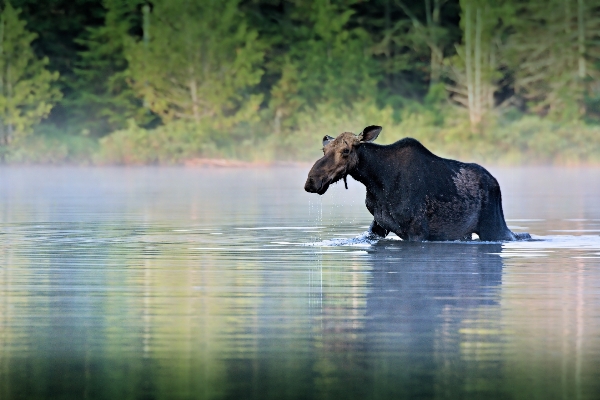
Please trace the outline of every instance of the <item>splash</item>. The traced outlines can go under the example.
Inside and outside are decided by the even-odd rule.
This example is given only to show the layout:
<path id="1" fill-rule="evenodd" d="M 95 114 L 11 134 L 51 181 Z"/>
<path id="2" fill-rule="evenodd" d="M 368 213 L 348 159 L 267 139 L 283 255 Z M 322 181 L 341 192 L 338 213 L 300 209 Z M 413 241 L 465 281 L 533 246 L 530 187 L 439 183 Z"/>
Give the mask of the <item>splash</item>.
<path id="1" fill-rule="evenodd" d="M 361 234 L 355 237 L 347 238 L 343 238 L 327 239 L 303 244 L 304 246 L 317 247 L 327 247 L 348 246 L 365 247 L 369 247 L 377 242 L 383 239 L 374 236 L 368 231 L 366 231 Z M 394 240 L 393 238 L 385 239 L 386 240 Z"/>

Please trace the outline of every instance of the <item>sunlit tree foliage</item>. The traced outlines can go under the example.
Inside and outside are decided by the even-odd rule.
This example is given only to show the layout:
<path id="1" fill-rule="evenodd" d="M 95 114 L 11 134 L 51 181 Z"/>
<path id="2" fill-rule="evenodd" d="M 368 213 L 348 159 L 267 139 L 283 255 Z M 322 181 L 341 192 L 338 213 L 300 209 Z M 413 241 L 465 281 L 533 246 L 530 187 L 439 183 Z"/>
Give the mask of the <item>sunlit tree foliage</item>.
<path id="1" fill-rule="evenodd" d="M 324 129 L 357 129 L 356 125 L 385 121 L 388 127 L 398 123 L 409 128 L 411 136 L 441 138 L 446 143 L 460 142 L 469 137 L 498 144 L 510 130 L 501 126 L 527 118 L 522 124 L 542 133 L 547 123 L 566 124 L 576 128 L 555 131 L 542 152 L 558 154 L 557 143 L 565 143 L 564 132 L 586 130 L 579 137 L 592 137 L 600 117 L 600 0 L 497 0 L 424 0 L 418 3 L 405 0 L 172 0 L 48 0 L 42 8 L 35 0 L 10 0 L 22 10 L 27 30 L 38 34 L 27 42 L 39 60 L 48 59 L 47 69 L 62 74 L 48 86 L 64 95 L 45 122 L 30 124 L 40 138 L 72 138 L 93 144 L 105 136 L 113 136 L 99 144 L 112 143 L 111 152 L 136 152 L 135 162 L 161 162 L 211 154 L 226 157 L 247 156 L 252 148 L 264 152 L 253 157 L 274 157 L 278 154 L 297 154 Z M 14 122 L 2 129 L 15 132 Z"/>
<path id="2" fill-rule="evenodd" d="M 73 119 L 76 124 L 85 127 L 83 131 L 98 136 L 126 127 L 128 119 L 133 118 L 141 124 L 146 123 L 151 117 L 129 84 L 129 75 L 128 64 L 124 50 L 126 42 L 130 37 L 134 28 L 141 20 L 140 10 L 143 4 L 142 0 L 104 0 L 103 4 L 106 10 L 104 25 L 89 28 L 76 42 L 86 49 L 79 53 L 79 59 L 74 70 L 78 79 L 71 85 L 76 89 L 72 96 Z"/>
<path id="3" fill-rule="evenodd" d="M 584 112 L 584 95 L 599 78 L 597 64 L 599 58 L 598 43 L 600 39 L 600 2 L 596 0 L 550 0 L 545 2 L 529 1 L 512 3 L 517 13 L 513 25 L 514 32 L 510 37 L 510 52 L 512 67 L 515 71 L 514 90 L 526 100 L 528 109 L 541 115 L 550 114 L 554 119 L 563 120 L 578 119 Z"/>
<path id="4" fill-rule="evenodd" d="M 270 90 L 270 104 L 275 116 L 275 130 L 279 131 L 282 118 L 291 117 L 299 111 L 313 108 L 319 104 L 328 104 L 343 107 L 365 99 L 374 100 L 376 93 L 375 64 L 370 55 L 371 41 L 366 31 L 357 27 L 349 29 L 349 22 L 354 13 L 351 5 L 356 1 L 309 0 L 311 1 L 294 1 L 280 23 L 282 26 L 279 40 L 281 55 L 275 58 L 274 62 L 279 78 Z M 296 121 L 291 118 L 290 123 Z"/>
<path id="5" fill-rule="evenodd" d="M 0 153 L 3 159 L 10 145 L 17 141 L 30 132 L 32 127 L 49 114 L 53 105 L 60 97 L 60 91 L 51 85 L 58 79 L 58 73 L 51 73 L 45 68 L 48 63 L 47 58 L 38 59 L 31 48 L 31 43 L 37 35 L 25 30 L 25 21 L 19 19 L 19 11 L 12 7 L 11 2 L 6 2 L 0 16 Z"/>
<path id="6" fill-rule="evenodd" d="M 149 108 L 166 122 L 178 119 L 188 120 L 198 123 L 207 118 L 233 122 L 245 118 L 251 118 L 258 109 L 261 99 L 260 95 L 252 92 L 252 87 L 258 83 L 262 74 L 261 66 L 264 50 L 256 32 L 249 27 L 238 7 L 239 0 L 208 0 L 200 2 L 182 0 L 154 1 L 149 17 L 147 37 L 130 44 L 126 51 L 132 87 Z"/>

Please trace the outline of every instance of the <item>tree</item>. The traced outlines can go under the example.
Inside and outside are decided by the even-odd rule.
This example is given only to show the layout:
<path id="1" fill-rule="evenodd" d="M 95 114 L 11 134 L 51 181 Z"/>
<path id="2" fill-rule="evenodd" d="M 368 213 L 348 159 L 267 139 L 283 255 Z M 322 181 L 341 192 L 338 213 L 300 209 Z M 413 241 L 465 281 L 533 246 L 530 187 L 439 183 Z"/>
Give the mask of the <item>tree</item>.
<path id="1" fill-rule="evenodd" d="M 450 61 L 450 74 L 453 84 L 448 87 L 451 92 L 451 99 L 467 108 L 472 129 L 476 130 L 482 121 L 485 114 L 495 106 L 495 100 L 494 96 L 498 88 L 497 84 L 502 76 L 500 70 L 503 52 L 503 36 L 508 26 L 507 22 L 511 17 L 511 7 L 505 3 L 499 2 L 488 2 L 484 0 L 460 0 L 462 11 L 460 25 L 463 32 L 462 44 L 457 46 L 457 54 Z"/>
<path id="2" fill-rule="evenodd" d="M 145 104 L 166 122 L 179 119 L 190 121 L 197 124 L 208 119 L 213 123 L 233 123 L 252 116 L 258 109 L 261 99 L 260 95 L 253 93 L 253 88 L 260 80 L 262 73 L 260 66 L 263 60 L 264 49 L 256 31 L 249 28 L 238 8 L 239 0 L 209 0 L 198 2 L 183 0 L 160 0 L 154 2 L 150 18 L 150 31 L 148 39 L 131 43 L 126 51 L 132 86 L 138 96 L 144 100 Z"/>
<path id="3" fill-rule="evenodd" d="M 25 22 L 19 19 L 19 11 L 14 9 L 8 1 L 5 5 L 0 16 L 0 145 L 1 157 L 4 158 L 9 146 L 30 132 L 32 127 L 48 115 L 54 104 L 61 96 L 59 90 L 51 86 L 58 78 L 58 73 L 51 73 L 46 69 L 48 58 L 38 59 L 35 55 L 31 46 L 32 41 L 36 38 L 36 34 L 28 32 L 25 28 Z"/>
<path id="4" fill-rule="evenodd" d="M 13 7 L 21 10 L 20 18 L 27 22 L 26 29 L 38 35 L 32 43 L 34 52 L 38 58 L 48 57 L 47 70 L 59 72 L 59 79 L 52 85 L 59 88 L 63 96 L 57 103 L 44 123 L 53 125 L 61 131 L 80 132 L 83 128 L 74 123 L 76 118 L 73 112 L 77 110 L 79 103 L 73 98 L 85 83 L 74 71 L 78 63 L 79 57 L 79 52 L 86 50 L 77 40 L 85 35 L 87 29 L 102 26 L 104 22 L 106 11 L 103 6 L 103 0 L 46 0 L 42 3 L 38 0 L 10 0 Z"/>
<path id="5" fill-rule="evenodd" d="M 600 8 L 600 3 L 596 0 L 551 0 L 543 3 L 531 1 L 516 3 L 518 17 L 514 26 L 514 33 L 510 39 L 509 53 L 512 68 L 515 74 L 514 88 L 516 93 L 527 101 L 528 109 L 543 116 L 547 114 L 558 119 L 578 119 L 584 112 L 584 98 L 587 91 L 598 77 L 598 71 L 594 67 L 600 55 L 594 43 L 600 38 L 600 18 L 596 15 Z"/>
<path id="6" fill-rule="evenodd" d="M 143 107 L 142 103 L 128 83 L 128 63 L 125 57 L 125 43 L 131 31 L 141 25 L 140 13 L 142 0 L 103 0 L 106 12 L 104 25 L 97 27 L 89 27 L 84 37 L 76 40 L 78 44 L 85 46 L 86 50 L 79 53 L 79 59 L 74 70 L 77 78 L 72 86 L 74 90 L 70 103 L 75 112 L 74 118 L 79 126 L 84 126 L 93 136 L 102 136 L 113 131 L 125 128 L 129 119 L 134 119 L 141 125 L 145 124 L 151 117 Z"/>
<path id="7" fill-rule="evenodd" d="M 447 30 L 441 26 L 441 11 L 442 7 L 447 0 L 433 0 L 433 8 L 430 0 L 425 0 L 425 23 L 422 23 L 410 9 L 401 0 L 396 1 L 410 19 L 412 24 L 412 28 L 410 34 L 410 40 L 418 47 L 424 43 L 428 48 L 430 52 L 429 59 L 430 59 L 429 78 L 429 91 L 435 85 L 439 83 L 441 77 L 444 58 L 445 39 L 449 36 Z"/>
<path id="8" fill-rule="evenodd" d="M 274 111 L 276 131 L 281 117 L 290 117 L 297 111 L 313 108 L 317 105 L 326 103 L 335 107 L 344 107 L 365 99 L 374 100 L 376 95 L 375 64 L 370 52 L 372 44 L 365 30 L 355 27 L 349 27 L 349 22 L 354 12 L 350 6 L 356 1 L 343 0 L 337 1 L 324 0 L 298 1 L 293 2 L 279 21 L 281 34 L 279 48 L 280 56 L 274 59 L 273 64 L 278 70 L 280 77 L 271 90 L 270 108 Z"/>

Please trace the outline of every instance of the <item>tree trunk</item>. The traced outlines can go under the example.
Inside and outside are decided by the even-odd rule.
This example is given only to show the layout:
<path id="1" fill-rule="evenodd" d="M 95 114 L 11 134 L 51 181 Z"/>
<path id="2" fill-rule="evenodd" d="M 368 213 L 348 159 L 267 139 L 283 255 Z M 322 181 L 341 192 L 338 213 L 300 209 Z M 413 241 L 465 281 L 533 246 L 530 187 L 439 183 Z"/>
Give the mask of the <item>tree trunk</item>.
<path id="1" fill-rule="evenodd" d="M 394 75 L 395 71 L 394 66 L 394 52 L 392 39 L 388 41 L 385 57 L 386 55 L 388 62 L 392 64 L 388 66 L 387 77 L 388 83 L 390 88 L 394 88 Z M 385 0 L 384 7 L 384 16 L 385 34 L 389 33 L 392 27 L 391 16 L 391 7 L 390 2 L 393 0 Z"/>
<path id="2" fill-rule="evenodd" d="M 499 43 L 497 41 L 493 41 L 489 47 L 489 65 L 488 67 L 489 71 L 496 71 L 497 66 L 496 63 L 496 49 L 495 45 Z M 495 87 L 491 84 L 488 84 L 487 98 L 488 102 L 487 107 L 488 109 L 492 109 L 495 105 L 494 96 L 494 91 Z"/>
<path id="3" fill-rule="evenodd" d="M 443 51 L 439 46 L 433 45 L 431 46 L 430 69 L 430 80 L 429 89 L 440 81 L 443 61 Z M 433 34 L 440 23 L 440 11 L 441 7 L 440 0 L 434 0 L 434 5 L 432 11 L 428 0 L 427 0 L 426 7 L 428 16 L 427 20 L 430 30 L 430 34 Z M 438 38 L 432 37 L 432 42 Z"/>
<path id="4" fill-rule="evenodd" d="M 565 32 L 568 44 L 571 40 L 571 26 L 572 20 L 571 9 L 570 4 L 571 0 L 565 0 Z M 571 66 L 572 58 L 573 55 L 571 46 L 569 46 L 563 57 L 566 57 L 567 61 L 567 65 Z"/>
<path id="5" fill-rule="evenodd" d="M 3 60 L 4 54 L 4 17 L 2 13 L 0 13 L 0 97 L 4 96 L 4 64 Z M 4 163 L 5 159 L 6 141 L 6 135 L 4 121 L 2 116 L 0 114 L 0 162 Z M 3 113 L 4 110 L 0 110 Z"/>
<path id="6" fill-rule="evenodd" d="M 190 72 L 191 78 L 189 82 L 189 86 L 192 103 L 192 112 L 195 123 L 200 123 L 200 117 L 198 101 L 197 92 L 197 83 L 195 78 L 193 75 L 193 68 L 190 68 Z"/>
<path id="7" fill-rule="evenodd" d="M 281 122 L 283 115 L 281 108 L 277 108 L 276 113 L 275 111 L 274 128 L 274 132 L 277 137 L 281 134 Z"/>
<path id="8" fill-rule="evenodd" d="M 440 21 L 441 9 L 441 4 L 440 0 L 434 0 L 434 7 L 432 13 L 432 20 L 435 26 L 439 25 Z"/>
<path id="9" fill-rule="evenodd" d="M 476 125 L 480 124 L 482 117 L 482 90 L 483 92 L 482 83 L 482 60 L 483 56 L 482 51 L 482 21 L 481 8 L 479 5 L 476 10 L 476 22 L 475 45 L 475 101 L 474 99 L 475 107 L 475 114 L 474 116 Z"/>
<path id="10" fill-rule="evenodd" d="M 585 21 L 584 17 L 585 9 L 584 0 L 578 0 L 578 16 L 577 20 L 578 28 L 578 76 L 582 81 L 586 76 L 586 69 L 585 54 L 586 50 L 585 45 Z"/>
<path id="11" fill-rule="evenodd" d="M 430 76 L 430 83 L 429 87 L 431 89 L 435 84 L 439 83 L 441 75 L 441 66 L 443 62 L 443 55 L 442 51 L 438 48 L 432 48 L 431 51 L 431 58 L 430 69 L 431 67 Z"/>
<path id="12" fill-rule="evenodd" d="M 0 163 L 4 163 L 5 161 L 5 156 L 7 145 L 5 138 L 6 138 L 5 133 L 4 120 L 3 122 L 0 118 Z"/>
<path id="13" fill-rule="evenodd" d="M 432 21 L 432 17 L 431 0 L 425 0 L 426 18 L 426 22 L 428 27 L 430 27 L 433 25 Z"/>
<path id="14" fill-rule="evenodd" d="M 471 16 L 472 12 L 471 8 L 471 4 L 467 4 L 465 8 L 465 62 L 466 72 L 467 88 L 468 106 L 471 125 L 472 129 L 476 125 L 476 121 L 474 117 L 474 107 L 475 109 L 474 96 L 473 74 L 472 65 L 472 53 L 473 49 L 472 38 L 472 23 Z"/>
<path id="15" fill-rule="evenodd" d="M 145 58 L 144 63 L 146 63 L 148 58 L 147 55 L 149 45 L 150 37 L 150 8 L 147 4 L 142 7 L 143 19 L 143 40 L 145 53 Z M 147 79 L 144 84 L 145 88 L 143 103 L 143 108 L 149 109 L 150 107 L 149 103 L 147 99 L 148 81 L 147 83 Z"/>
<path id="16" fill-rule="evenodd" d="M 8 120 L 5 123 L 5 127 L 4 138 L 5 146 L 8 147 L 12 141 L 13 137 L 13 122 L 14 115 L 12 115 L 13 106 L 13 93 L 11 67 L 10 63 L 7 63 L 5 70 L 5 86 L 4 84 L 5 91 L 4 95 L 7 106 L 5 110 L 6 112 L 5 118 Z"/>

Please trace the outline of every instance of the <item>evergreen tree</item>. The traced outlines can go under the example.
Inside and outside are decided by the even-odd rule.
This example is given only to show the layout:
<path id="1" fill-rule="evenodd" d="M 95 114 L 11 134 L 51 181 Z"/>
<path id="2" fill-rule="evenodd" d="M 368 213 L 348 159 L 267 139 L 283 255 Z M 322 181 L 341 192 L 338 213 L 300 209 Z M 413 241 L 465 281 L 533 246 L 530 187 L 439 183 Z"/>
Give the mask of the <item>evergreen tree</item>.
<path id="1" fill-rule="evenodd" d="M 239 0 L 209 0 L 198 2 L 183 0 L 160 0 L 154 2 L 149 23 L 150 27 L 147 39 L 131 44 L 127 51 L 133 87 L 138 96 L 142 98 L 147 106 L 166 122 L 176 119 L 188 120 L 197 124 L 208 118 L 214 123 L 232 123 L 253 117 L 258 109 L 262 97 L 253 93 L 253 87 L 259 83 L 262 72 L 260 66 L 263 60 L 264 50 L 256 31 L 249 28 L 238 8 Z"/>
<path id="2" fill-rule="evenodd" d="M 439 83 L 442 75 L 442 68 L 444 60 L 444 51 L 447 44 L 448 31 L 441 23 L 441 14 L 442 7 L 446 2 L 446 0 L 433 0 L 433 5 L 431 0 L 425 0 L 424 4 L 425 12 L 425 21 L 422 22 L 403 1 L 396 1 L 409 18 L 412 26 L 408 33 L 407 38 L 418 52 L 422 47 L 426 46 L 429 51 L 429 90 Z"/>
<path id="3" fill-rule="evenodd" d="M 477 129 L 483 118 L 496 104 L 495 95 L 498 88 L 498 83 L 502 77 L 501 68 L 503 62 L 504 36 L 512 18 L 512 9 L 508 3 L 498 2 L 491 3 L 484 0 L 460 0 L 462 11 L 460 25 L 463 32 L 462 44 L 457 47 L 457 55 L 450 60 L 450 76 L 454 83 L 450 88 L 453 100 L 467 108 L 472 129 Z"/>
<path id="4" fill-rule="evenodd" d="M 543 3 L 531 0 L 526 2 L 515 2 L 518 16 L 510 43 L 511 66 L 515 74 L 514 88 L 516 93 L 527 101 L 527 105 L 530 110 L 541 115 L 549 114 L 555 118 L 565 120 L 578 119 L 584 112 L 584 99 L 587 91 L 593 88 L 593 80 L 599 78 L 596 66 L 600 55 L 595 44 L 600 38 L 600 0 L 551 0 Z"/>
<path id="5" fill-rule="evenodd" d="M 374 100 L 376 96 L 376 80 L 373 76 L 376 68 L 371 52 L 372 43 L 367 33 L 361 28 L 349 28 L 349 22 L 354 12 L 351 6 L 356 1 L 350 0 L 311 0 L 293 2 L 293 6 L 287 8 L 285 17 L 280 25 L 281 35 L 280 57 L 274 59 L 274 65 L 280 68 L 280 78 L 271 91 L 270 105 L 275 114 L 275 125 L 278 126 L 280 118 L 293 115 L 296 111 L 319 104 L 329 104 L 336 107 L 343 107 L 365 99 Z"/>
<path id="6" fill-rule="evenodd" d="M 367 31 L 373 43 L 373 60 L 376 64 L 376 76 L 379 92 L 378 99 L 380 104 L 391 104 L 397 110 L 409 99 L 420 101 L 426 97 L 432 99 L 442 99 L 446 93 L 442 84 L 445 78 L 444 59 L 452 56 L 455 52 L 455 43 L 460 40 L 460 31 L 458 25 L 460 8 L 457 0 L 427 0 L 420 2 L 401 0 L 374 0 L 367 2 L 358 2 L 352 6 L 356 13 L 351 17 L 350 26 L 359 26 Z"/>
<path id="7" fill-rule="evenodd" d="M 35 55 L 30 43 L 37 37 L 35 33 L 28 32 L 25 28 L 25 21 L 19 19 L 19 11 L 14 9 L 10 2 L 6 2 L 0 17 L 0 136 L 1 156 L 4 157 L 9 145 L 17 141 L 30 132 L 32 127 L 48 115 L 55 102 L 60 99 L 60 91 L 51 85 L 58 79 L 58 73 L 51 73 L 46 69 L 48 58 L 38 59 Z"/>
<path id="8" fill-rule="evenodd" d="M 75 91 L 70 102 L 74 111 L 74 123 L 83 126 L 95 136 L 101 136 L 127 126 L 127 121 L 133 117 L 141 126 L 150 118 L 140 99 L 136 97 L 134 92 L 128 83 L 128 64 L 125 56 L 124 45 L 132 30 L 141 26 L 140 12 L 142 0 L 103 0 L 106 9 L 105 22 L 102 26 L 88 28 L 84 38 L 75 41 L 87 49 L 79 53 L 80 59 L 75 70 L 77 79 L 73 85 Z"/>
<path id="9" fill-rule="evenodd" d="M 78 110 L 79 100 L 74 101 L 77 93 L 85 84 L 75 72 L 79 59 L 79 52 L 86 50 L 81 44 L 77 43 L 77 39 L 85 36 L 88 28 L 103 26 L 106 11 L 103 7 L 102 0 L 45 0 L 41 2 L 37 0 L 10 0 L 13 7 L 21 10 L 20 18 L 27 22 L 26 29 L 37 34 L 32 46 L 37 58 L 48 58 L 47 70 L 59 72 L 59 79 L 52 85 L 59 88 L 63 95 L 43 124 L 50 124 L 62 131 L 80 132 L 83 128 L 75 124 L 75 114 Z"/>

